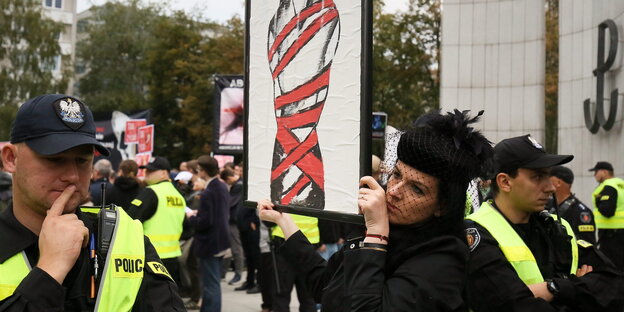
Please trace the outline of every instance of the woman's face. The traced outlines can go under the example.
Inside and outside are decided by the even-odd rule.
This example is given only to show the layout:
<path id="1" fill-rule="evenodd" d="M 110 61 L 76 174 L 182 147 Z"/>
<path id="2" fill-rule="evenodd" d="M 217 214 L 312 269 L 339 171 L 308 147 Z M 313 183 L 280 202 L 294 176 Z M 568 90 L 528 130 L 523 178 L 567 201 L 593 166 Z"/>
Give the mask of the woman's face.
<path id="1" fill-rule="evenodd" d="M 432 176 L 422 172 L 406 164 L 399 160 L 390 176 L 387 186 L 386 196 L 388 213 L 389 223 L 403 225 L 416 223 L 427 219 L 435 214 L 439 216 L 438 197 L 438 179 Z"/>

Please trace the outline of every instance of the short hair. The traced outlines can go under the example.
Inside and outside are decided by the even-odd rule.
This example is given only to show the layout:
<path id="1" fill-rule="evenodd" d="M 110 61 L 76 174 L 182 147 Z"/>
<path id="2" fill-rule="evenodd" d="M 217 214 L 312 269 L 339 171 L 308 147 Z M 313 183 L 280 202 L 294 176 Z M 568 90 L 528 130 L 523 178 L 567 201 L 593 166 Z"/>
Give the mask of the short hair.
<path id="1" fill-rule="evenodd" d="M 508 175 L 513 178 L 516 178 L 518 174 L 518 168 L 510 170 L 506 170 L 509 172 L 498 171 L 500 172 L 496 173 L 492 180 L 491 187 L 492 198 L 493 197 L 495 197 L 500 192 L 500 188 L 498 187 L 497 180 L 496 178 L 499 173 L 504 173 Z"/>
<path id="2" fill-rule="evenodd" d="M 106 159 L 99 159 L 94 165 L 93 170 L 102 176 L 107 178 L 111 176 L 112 170 L 112 165 L 110 161 Z"/>
<path id="3" fill-rule="evenodd" d="M 224 164 L 223 167 L 224 168 L 230 169 L 234 169 L 235 166 L 233 162 L 228 162 Z"/>
<path id="4" fill-rule="evenodd" d="M 194 159 L 195 160 L 191 160 L 187 161 L 187 167 L 188 171 L 194 174 L 197 174 L 198 172 L 199 164 L 198 166 L 198 161 Z"/>
<path id="5" fill-rule="evenodd" d="M 126 159 L 121 162 L 119 166 L 119 170 L 121 171 L 121 176 L 128 177 L 133 177 L 137 176 L 138 172 L 138 165 L 134 160 L 130 159 Z"/>
<path id="6" fill-rule="evenodd" d="M 225 181 L 229 178 L 235 176 L 235 172 L 233 170 L 226 167 L 226 168 L 223 169 L 220 174 L 220 178 Z"/>
<path id="7" fill-rule="evenodd" d="M 197 160 L 199 167 L 201 167 L 208 175 L 208 176 L 212 177 L 216 176 L 219 172 L 219 167 L 218 163 L 216 159 L 207 155 L 201 155 Z"/>

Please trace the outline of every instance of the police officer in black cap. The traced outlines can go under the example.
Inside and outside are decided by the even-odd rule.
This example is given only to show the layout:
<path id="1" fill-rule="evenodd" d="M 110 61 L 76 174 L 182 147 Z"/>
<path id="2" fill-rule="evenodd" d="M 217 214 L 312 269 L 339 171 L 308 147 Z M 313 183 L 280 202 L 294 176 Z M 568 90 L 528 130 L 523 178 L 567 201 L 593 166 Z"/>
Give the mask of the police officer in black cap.
<path id="1" fill-rule="evenodd" d="M 573 156 L 548 154 L 540 144 L 528 135 L 503 140 L 494 147 L 494 159 L 498 166 L 492 185 L 493 201 L 483 203 L 478 211 L 466 218 L 466 235 L 472 252 L 467 267 L 468 280 L 466 291 L 469 304 L 473 311 L 621 311 L 623 302 L 622 275 L 591 243 L 576 239 L 570 225 L 564 220 L 550 214 L 544 208 L 555 189 L 550 178 L 550 168 L 571 161 Z"/>
<path id="2" fill-rule="evenodd" d="M 12 128 L 11 143 L 3 146 L 1 155 L 6 170 L 13 174 L 13 202 L 0 216 L 0 311 L 185 311 L 176 286 L 164 268 L 153 246 L 143 235 L 141 224 L 133 220 L 120 208 L 105 209 L 98 215 L 95 208 L 83 209 L 78 206 L 87 198 L 94 154 L 96 150 L 107 157 L 109 151 L 95 139 L 95 125 L 91 111 L 79 100 L 67 95 L 49 94 L 36 97 L 23 104 L 19 109 Z M 97 223 L 102 220 L 107 221 L 101 227 Z"/>
<path id="3" fill-rule="evenodd" d="M 555 192 L 547 208 L 551 214 L 557 215 L 565 219 L 571 226 L 577 239 L 581 239 L 590 243 L 595 244 L 596 237 L 594 216 L 590 208 L 585 205 L 570 191 L 574 180 L 574 174 L 569 168 L 562 166 L 554 166 L 550 172 L 550 178 L 555 188 Z"/>

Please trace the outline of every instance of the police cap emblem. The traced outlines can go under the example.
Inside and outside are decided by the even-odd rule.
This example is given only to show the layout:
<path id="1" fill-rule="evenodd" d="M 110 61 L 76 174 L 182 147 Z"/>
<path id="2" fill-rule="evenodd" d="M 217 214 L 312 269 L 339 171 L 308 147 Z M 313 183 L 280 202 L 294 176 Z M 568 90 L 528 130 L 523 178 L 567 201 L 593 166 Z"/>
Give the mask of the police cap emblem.
<path id="1" fill-rule="evenodd" d="M 530 136 L 527 136 L 527 138 L 533 146 L 541 150 L 543 150 L 544 149 L 542 145 L 536 140 Z"/>
<path id="2" fill-rule="evenodd" d="M 75 130 L 79 129 L 85 122 L 84 118 L 85 114 L 85 109 L 84 105 L 80 102 L 74 99 L 67 97 L 68 98 L 63 98 L 53 103 L 54 108 L 58 116 L 63 122 L 66 125 L 72 129 Z"/>

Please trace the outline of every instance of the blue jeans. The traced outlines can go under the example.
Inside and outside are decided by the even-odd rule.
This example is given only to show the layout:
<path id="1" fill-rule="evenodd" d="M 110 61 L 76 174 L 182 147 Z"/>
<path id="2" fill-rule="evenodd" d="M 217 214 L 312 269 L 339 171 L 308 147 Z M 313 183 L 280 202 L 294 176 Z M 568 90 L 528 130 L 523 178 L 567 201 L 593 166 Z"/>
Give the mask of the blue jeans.
<path id="1" fill-rule="evenodd" d="M 328 261 L 331 256 L 341 248 L 341 244 L 339 247 L 339 244 L 335 243 L 331 243 L 333 244 L 325 244 L 326 248 L 326 250 L 322 252 L 319 252 L 322 258 Z"/>
<path id="2" fill-rule="evenodd" d="M 200 258 L 201 266 L 201 271 L 203 286 L 201 312 L 221 312 L 221 291 L 220 282 L 222 257 Z"/>

